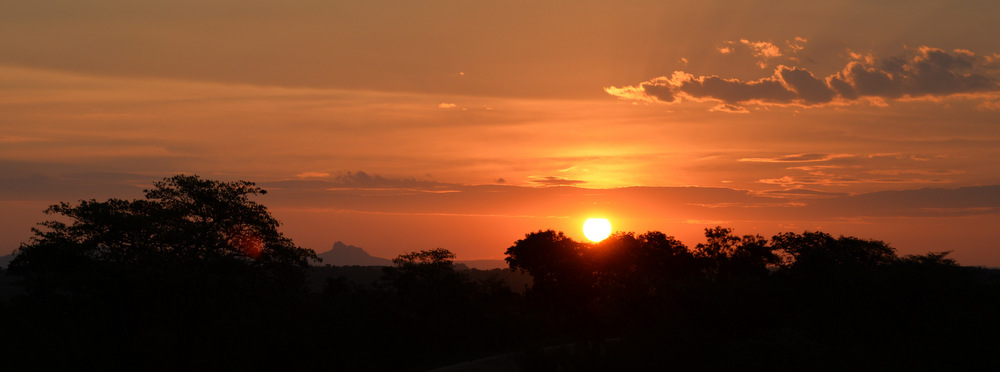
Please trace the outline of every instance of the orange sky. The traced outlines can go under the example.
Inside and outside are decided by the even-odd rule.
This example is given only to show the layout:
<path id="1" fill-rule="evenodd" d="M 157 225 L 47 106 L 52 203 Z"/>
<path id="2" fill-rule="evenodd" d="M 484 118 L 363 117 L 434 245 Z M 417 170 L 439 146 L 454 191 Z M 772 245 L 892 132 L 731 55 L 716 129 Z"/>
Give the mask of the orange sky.
<path id="1" fill-rule="evenodd" d="M 0 254 L 9 252 L 28 238 L 45 205 L 84 198 L 137 197 L 153 181 L 179 172 L 226 180 L 249 179 L 274 192 L 260 199 L 284 224 L 283 230 L 299 244 L 323 252 L 339 239 L 385 258 L 416 249 L 448 248 L 462 259 L 501 258 L 505 248 L 528 232 L 552 227 L 583 240 L 579 227 L 589 215 L 606 215 L 619 230 L 660 230 L 695 246 L 703 228 L 723 224 L 743 235 L 812 230 L 886 240 L 903 253 L 950 250 L 962 264 L 1000 266 L 1000 249 L 991 233 L 1000 222 L 1000 58 L 999 4 L 978 1 L 836 2 L 825 3 L 726 1 L 673 4 L 657 1 L 582 2 L 460 1 L 285 2 L 251 1 L 52 1 L 0 3 Z"/>

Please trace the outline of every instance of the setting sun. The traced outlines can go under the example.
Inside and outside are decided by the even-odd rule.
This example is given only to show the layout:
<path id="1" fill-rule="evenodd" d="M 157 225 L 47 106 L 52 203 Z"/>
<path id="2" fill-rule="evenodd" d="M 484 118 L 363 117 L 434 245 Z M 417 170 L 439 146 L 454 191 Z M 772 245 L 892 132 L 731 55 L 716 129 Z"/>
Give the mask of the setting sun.
<path id="1" fill-rule="evenodd" d="M 590 240 L 594 242 L 599 242 L 608 237 L 611 233 L 612 228 L 610 223 L 607 219 L 601 218 L 592 218 L 585 221 L 583 228 L 584 235 Z"/>

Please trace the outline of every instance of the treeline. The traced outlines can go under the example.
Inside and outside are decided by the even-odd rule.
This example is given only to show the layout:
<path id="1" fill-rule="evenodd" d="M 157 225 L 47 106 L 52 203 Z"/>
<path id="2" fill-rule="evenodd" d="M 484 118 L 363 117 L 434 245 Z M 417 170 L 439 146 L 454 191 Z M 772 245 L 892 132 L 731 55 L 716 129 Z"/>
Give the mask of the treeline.
<path id="1" fill-rule="evenodd" d="M 884 242 L 813 232 L 739 236 L 725 228 L 706 229 L 706 241 L 691 248 L 662 232 L 618 233 L 599 243 L 579 243 L 555 231 L 534 231 L 505 251 L 512 271 L 456 271 L 453 253 L 442 249 L 414 252 L 396 257 L 391 267 L 342 270 L 308 267 L 316 255 L 284 238 L 266 209 L 249 198 L 265 192 L 248 182 L 221 182 L 179 175 L 157 183 L 141 200 L 84 201 L 50 207 L 61 219 L 44 223 L 31 241 L 22 245 L 2 280 L 18 292 L 0 301 L 0 345 L 3 370 L 73 369 L 78 370 L 423 370 L 508 352 L 523 370 L 821 370 L 982 369 L 998 367 L 1000 345 L 1000 277 L 995 270 L 959 266 L 942 252 L 900 257 Z M 505 279 L 518 273 L 531 274 L 531 288 Z M 328 273 L 350 271 L 362 281 Z"/>
<path id="2" fill-rule="evenodd" d="M 967 369 L 1000 365 L 998 354 L 1000 323 L 995 315 L 1000 308 L 1000 277 L 996 270 L 960 266 L 943 252 L 898 257 L 892 247 L 882 241 L 832 236 L 821 232 L 783 233 L 768 239 L 758 235 L 735 236 L 730 228 L 705 229 L 706 242 L 691 248 L 660 232 L 618 233 L 597 244 L 576 242 L 561 233 L 547 230 L 529 234 L 507 250 L 510 266 L 530 272 L 535 284 L 527 296 L 556 319 L 563 320 L 564 334 L 575 332 L 575 340 L 591 340 L 577 353 L 536 356 L 544 365 L 584 370 L 621 369 L 738 370 L 750 369 L 837 370 Z"/>

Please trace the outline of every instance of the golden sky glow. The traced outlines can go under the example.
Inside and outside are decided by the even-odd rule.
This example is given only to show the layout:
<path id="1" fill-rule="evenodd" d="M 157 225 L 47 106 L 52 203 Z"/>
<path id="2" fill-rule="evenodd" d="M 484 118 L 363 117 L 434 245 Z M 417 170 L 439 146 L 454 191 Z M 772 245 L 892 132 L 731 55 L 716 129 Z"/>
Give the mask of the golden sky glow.
<path id="1" fill-rule="evenodd" d="M 1000 252 L 987 233 L 1000 223 L 1000 51 L 997 3 L 970 1 L 911 1 L 904 4 L 839 1 L 820 3 L 735 1 L 672 3 L 657 1 L 527 3 L 510 1 L 247 2 L 207 1 L 81 2 L 54 0 L 0 4 L 0 253 L 7 254 L 28 237 L 46 204 L 85 198 L 136 197 L 155 180 L 181 172 L 224 180 L 251 179 L 272 192 L 262 198 L 297 244 L 323 252 L 339 240 L 384 257 L 419 249 L 448 248 L 462 259 L 495 258 L 525 233 L 551 227 L 583 240 L 579 227 L 589 215 L 606 215 L 619 231 L 661 230 L 693 247 L 705 227 L 724 225 L 743 235 L 810 230 L 888 240 L 903 253 L 951 250 L 960 263 L 1000 266 Z"/>

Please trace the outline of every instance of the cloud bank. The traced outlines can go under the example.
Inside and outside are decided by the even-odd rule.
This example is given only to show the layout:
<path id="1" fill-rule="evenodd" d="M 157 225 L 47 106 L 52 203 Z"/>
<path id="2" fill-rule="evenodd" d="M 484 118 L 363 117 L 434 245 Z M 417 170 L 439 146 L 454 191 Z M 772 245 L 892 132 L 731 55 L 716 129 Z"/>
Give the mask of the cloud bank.
<path id="1" fill-rule="evenodd" d="M 811 107 L 862 102 L 882 104 L 889 100 L 906 99 L 929 99 L 934 100 L 957 95 L 1000 94 L 1000 54 L 988 55 L 977 55 L 971 51 L 959 49 L 949 51 L 925 46 L 909 49 L 901 56 L 882 58 L 851 53 L 851 59 L 842 70 L 825 77 L 819 77 L 809 70 L 794 66 L 778 65 L 771 76 L 749 81 L 744 81 L 716 76 L 698 76 L 678 70 L 669 76 L 661 76 L 632 86 L 604 88 L 607 93 L 625 100 L 669 104 L 687 101 L 720 103 L 713 110 L 733 112 L 746 112 L 745 105 Z M 781 55 L 772 43 L 742 41 L 753 48 L 758 57 L 771 57 Z"/>

